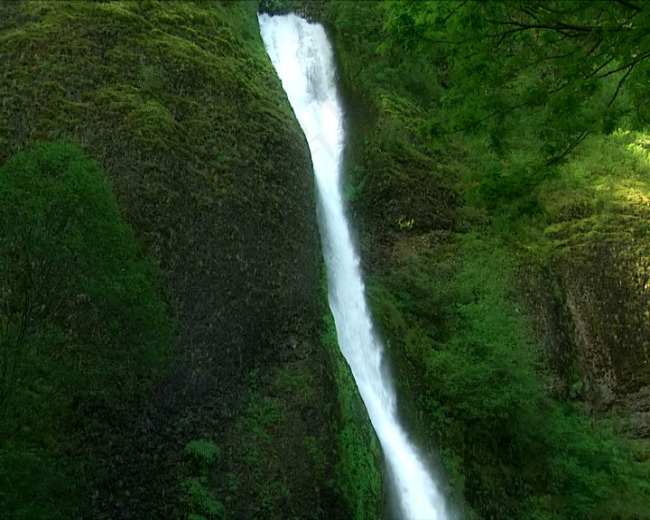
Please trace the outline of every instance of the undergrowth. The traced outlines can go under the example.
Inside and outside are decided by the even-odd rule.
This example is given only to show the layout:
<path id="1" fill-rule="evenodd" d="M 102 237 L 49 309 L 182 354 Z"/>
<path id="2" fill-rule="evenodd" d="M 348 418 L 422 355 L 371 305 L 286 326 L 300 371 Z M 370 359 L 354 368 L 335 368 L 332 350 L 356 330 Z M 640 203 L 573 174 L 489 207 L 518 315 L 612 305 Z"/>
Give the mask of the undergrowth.
<path id="1" fill-rule="evenodd" d="M 102 443 L 107 425 L 129 407 L 139 407 L 168 368 L 171 323 L 159 293 L 157 265 L 140 252 L 131 230 L 120 215 L 115 199 L 98 166 L 77 147 L 66 142 L 47 143 L 17 155 L 0 167 L 0 376 L 0 497 L 3 511 L 12 518 L 70 518 L 79 503 L 82 485 L 100 478 L 93 459 L 97 441 Z"/>
<path id="2" fill-rule="evenodd" d="M 389 343 L 399 389 L 409 421 L 440 457 L 455 504 L 472 504 L 462 514 L 484 518 L 610 518 L 613 513 L 620 518 L 647 518 L 648 463 L 636 463 L 628 449 L 605 425 L 591 423 L 573 404 L 556 402 L 546 396 L 542 368 L 537 359 L 537 348 L 524 307 L 513 298 L 514 258 L 496 237 L 472 232 L 453 239 L 443 248 L 425 249 L 404 258 L 397 271 L 370 284 L 370 297 L 377 321 Z"/>
<path id="3" fill-rule="evenodd" d="M 462 518 L 528 519 L 648 518 L 648 452 L 620 437 L 616 420 L 595 420 L 586 415 L 576 398 L 583 397 L 588 381 L 573 380 L 568 400 L 551 398 L 549 373 L 535 315 L 524 295 L 523 266 L 534 265 L 555 289 L 553 305 L 565 305 L 566 280 L 579 281 L 577 292 L 589 291 L 593 321 L 601 320 L 613 285 L 647 280 L 647 136 L 624 132 L 589 136 L 573 153 L 549 168 L 530 169 L 537 161 L 523 135 L 516 151 L 503 161 L 496 143 L 480 135 L 457 134 L 447 139 L 430 138 L 425 120 L 436 115 L 448 87 L 436 70 L 438 56 L 415 52 L 407 45 L 396 45 L 384 34 L 384 4 L 341 2 L 296 2 L 307 14 L 325 22 L 333 35 L 348 112 L 350 140 L 347 157 L 346 191 L 356 225 L 368 280 L 369 297 L 391 359 L 406 422 L 442 474 L 443 489 Z M 603 260 L 631 267 L 632 274 L 616 270 L 605 280 L 597 267 Z M 565 287 L 554 278 L 561 267 Z M 634 325 L 643 343 L 643 324 Z"/>

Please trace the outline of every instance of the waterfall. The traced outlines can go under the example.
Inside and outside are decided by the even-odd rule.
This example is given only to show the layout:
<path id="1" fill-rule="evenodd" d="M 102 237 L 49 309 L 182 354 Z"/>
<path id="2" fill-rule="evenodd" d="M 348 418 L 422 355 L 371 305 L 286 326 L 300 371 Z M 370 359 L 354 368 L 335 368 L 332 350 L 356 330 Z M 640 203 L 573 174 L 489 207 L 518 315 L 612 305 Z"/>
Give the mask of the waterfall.
<path id="1" fill-rule="evenodd" d="M 374 331 L 366 300 L 359 263 L 345 215 L 340 185 L 344 139 L 342 110 L 337 93 L 333 52 L 322 25 L 309 23 L 296 15 L 274 16 L 263 14 L 259 16 L 262 38 L 310 147 L 319 196 L 321 232 L 329 285 L 329 304 L 335 320 L 339 346 L 351 370 L 384 453 L 402 517 L 406 520 L 447 520 L 443 499 L 431 476 L 398 420 L 395 392 L 386 373 L 382 368 L 383 348 Z"/>

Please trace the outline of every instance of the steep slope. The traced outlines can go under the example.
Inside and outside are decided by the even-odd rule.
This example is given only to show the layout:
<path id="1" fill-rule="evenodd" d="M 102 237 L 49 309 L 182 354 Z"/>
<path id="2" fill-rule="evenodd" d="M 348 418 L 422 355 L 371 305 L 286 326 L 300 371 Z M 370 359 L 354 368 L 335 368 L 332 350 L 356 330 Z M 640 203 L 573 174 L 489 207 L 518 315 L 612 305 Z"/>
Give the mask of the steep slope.
<path id="1" fill-rule="evenodd" d="M 387 4 L 337 1 L 276 2 L 276 8 L 294 8 L 326 23 L 336 45 L 350 122 L 347 193 L 359 236 L 374 314 L 387 343 L 405 415 L 448 484 L 447 492 L 465 518 L 647 518 L 648 456 L 643 444 L 630 445 L 624 437 L 647 435 L 648 384 L 647 237 L 645 229 L 647 162 L 644 134 L 600 136 L 586 141 L 555 177 L 527 189 L 524 197 L 480 193 L 482 176 L 507 179 L 507 171 L 484 172 L 485 159 L 490 153 L 489 140 L 463 135 L 442 141 L 427 134 L 427 121 L 439 108 L 447 88 L 434 67 L 441 57 L 420 51 L 403 42 L 392 42 L 387 30 Z M 395 21 L 406 31 L 413 28 L 408 19 Z M 593 421 L 585 412 L 593 412 L 604 421 Z M 417 12 L 418 3 L 403 2 Z M 457 108 L 471 113 L 471 105 Z"/>
<path id="2" fill-rule="evenodd" d="M 64 139 L 78 143 L 101 167 L 116 196 L 120 208 L 144 250 L 160 263 L 165 295 L 176 326 L 173 369 L 142 408 L 130 408 L 111 418 L 110 432 L 61 431 L 92 451 L 102 467 L 91 467 L 80 509 L 86 518 L 172 518 L 189 513 L 232 518 L 349 518 L 358 501 L 368 512 L 379 507 L 381 482 L 374 439 L 348 372 L 327 332 L 320 251 L 315 217 L 313 179 L 306 144 L 259 37 L 256 15 L 257 2 L 78 2 L 24 1 L 0 5 L 0 161 L 42 141 Z M 219 465 L 201 480 L 192 480 L 192 457 L 216 463 L 215 443 L 221 450 Z M 368 483 L 343 480 L 360 465 L 353 457 L 360 457 Z M 199 438 L 203 443 L 184 446 Z"/>
<path id="3" fill-rule="evenodd" d="M 650 434 L 650 399 L 648 384 L 650 380 L 650 330 L 648 281 L 649 277 L 648 201 L 650 196 L 648 182 L 650 170 L 646 134 L 620 131 L 608 136 L 599 136 L 588 140 L 563 169 L 561 178 L 546 184 L 539 195 L 547 216 L 538 224 L 544 234 L 534 247 L 533 259 L 543 264 L 527 274 L 529 299 L 538 318 L 537 323 L 549 364 L 557 376 L 557 391 L 582 401 L 593 414 L 604 415 L 613 411 L 633 420 L 625 430 L 632 437 L 648 438 Z"/>

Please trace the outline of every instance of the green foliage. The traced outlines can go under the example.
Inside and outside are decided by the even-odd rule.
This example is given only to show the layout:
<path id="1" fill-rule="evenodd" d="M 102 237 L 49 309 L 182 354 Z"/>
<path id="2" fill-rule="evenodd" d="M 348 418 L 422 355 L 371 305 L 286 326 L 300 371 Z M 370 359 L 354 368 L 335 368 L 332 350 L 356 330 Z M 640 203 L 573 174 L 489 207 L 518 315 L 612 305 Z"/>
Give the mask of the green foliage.
<path id="1" fill-rule="evenodd" d="M 383 495 L 380 448 L 348 366 L 339 350 L 332 316 L 328 312 L 320 329 L 320 342 L 315 348 L 300 341 L 291 347 L 290 361 L 271 370 L 264 366 L 249 373 L 249 396 L 237 424 L 238 447 L 233 457 L 236 486 L 224 481 L 223 488 L 231 488 L 225 499 L 229 509 L 231 503 L 238 504 L 248 518 L 304 518 L 325 519 L 329 514 L 311 500 L 306 509 L 300 509 L 302 502 L 314 492 L 314 481 L 334 504 L 339 518 L 374 519 L 380 516 L 383 505 Z M 327 434 L 313 424 L 313 416 L 325 416 L 327 423 Z M 323 274 L 321 292 L 323 308 L 326 301 L 326 279 Z M 313 370 L 317 359 L 323 360 L 324 374 Z M 290 472 L 285 463 L 287 453 L 291 453 Z M 327 395 L 330 399 L 323 401 L 321 395 Z"/>
<path id="2" fill-rule="evenodd" d="M 412 102 L 416 100 L 426 107 L 435 97 L 440 87 L 433 70 L 427 66 L 427 56 L 414 54 L 407 56 L 402 53 L 382 52 L 386 47 L 381 45 L 384 40 L 383 27 L 386 22 L 385 6 L 380 3 L 340 1 L 336 0 L 325 2 L 320 13 L 317 3 L 294 1 L 298 5 L 304 3 L 308 14 L 312 11 L 335 31 L 334 43 L 340 56 L 341 76 L 345 89 L 367 102 L 379 101 L 389 106 L 391 110 L 404 116 L 406 110 L 419 110 L 423 107 L 414 106 Z"/>
<path id="3" fill-rule="evenodd" d="M 277 516 L 278 502 L 281 497 L 289 493 L 287 478 L 282 469 L 274 441 L 277 432 L 288 420 L 286 413 L 281 403 L 274 399 L 260 395 L 259 387 L 256 383 L 252 388 L 246 408 L 240 419 L 238 427 L 238 433 L 242 439 L 242 446 L 244 450 L 242 457 L 245 464 L 245 470 L 240 473 L 246 488 L 250 490 L 254 499 L 246 505 L 246 509 L 251 516 L 263 518 L 273 518 Z"/>
<path id="4" fill-rule="evenodd" d="M 649 73 L 650 44 L 645 36 L 650 26 L 650 16 L 646 10 L 632 2 L 578 1 L 557 0 L 550 2 L 473 2 L 451 1 L 422 3 L 409 1 L 390 2 L 385 26 L 391 37 L 383 44 L 388 53 L 401 49 L 426 53 L 438 72 L 440 81 L 445 87 L 436 100 L 436 107 L 427 124 L 429 137 L 435 140 L 461 133 L 479 137 L 493 159 L 488 168 L 482 171 L 483 199 L 489 203 L 524 196 L 542 180 L 553 174 L 553 168 L 592 132 L 612 132 L 622 121 L 638 126 L 650 120 L 649 107 L 644 89 Z"/>
<path id="5" fill-rule="evenodd" d="M 73 518 L 79 499 L 76 495 L 79 483 L 75 477 L 69 461 L 63 462 L 41 448 L 27 443 L 23 440 L 6 441 L 0 449 L 0 504 L 5 515 L 13 520 L 59 520 L 63 518 Z M 34 433 L 26 429 L 24 436 L 34 437 Z"/>
<path id="6" fill-rule="evenodd" d="M 324 316 L 324 326 L 321 342 L 331 353 L 333 360 L 334 378 L 336 382 L 338 411 L 335 424 L 338 461 L 335 468 L 336 474 L 335 485 L 347 503 L 354 520 L 373 519 L 378 518 L 381 513 L 383 492 L 380 459 L 380 448 L 348 365 L 339 350 L 333 316 L 329 313 Z"/>
<path id="7" fill-rule="evenodd" d="M 441 250 L 423 250 L 404 258 L 398 271 L 370 285 L 371 302 L 382 331 L 386 336 L 409 419 L 419 433 L 440 456 L 448 476 L 451 494 L 465 516 L 485 518 L 611 518 L 648 518 L 647 485 L 648 470 L 633 461 L 622 442 L 601 426 L 592 424 L 569 405 L 558 403 L 546 397 L 535 359 L 537 349 L 522 307 L 511 297 L 515 260 L 497 238 L 472 232 Z"/>
<path id="8" fill-rule="evenodd" d="M 184 452 L 187 457 L 191 459 L 198 468 L 201 474 L 207 473 L 207 469 L 215 463 L 221 457 L 221 450 L 213 443 L 202 439 L 190 441 L 185 447 Z"/>
<path id="9" fill-rule="evenodd" d="M 185 446 L 184 453 L 186 457 L 186 465 L 183 470 L 188 474 L 180 483 L 182 506 L 188 520 L 218 520 L 224 517 L 225 513 L 223 504 L 215 498 L 213 494 L 208 488 L 209 475 L 220 456 L 220 449 L 210 441 L 201 439 L 191 441 Z"/>
<path id="10" fill-rule="evenodd" d="M 642 221 L 647 212 L 650 189 L 648 178 L 650 163 L 645 145 L 647 133 L 620 130 L 608 136 L 590 136 L 573 155 L 572 159 L 558 168 L 555 176 L 545 181 L 528 194 L 528 199 L 536 208 L 535 214 L 525 214 L 518 203 L 501 204 L 492 219 L 494 230 L 508 243 L 525 251 L 527 256 L 545 263 L 563 252 L 569 254 L 581 245 L 608 242 L 616 245 L 617 250 L 622 251 L 628 248 L 635 252 L 634 262 L 641 263 L 647 254 L 644 250 L 645 228 Z M 481 204 L 471 197 L 463 212 L 471 211 Z"/>
<path id="11" fill-rule="evenodd" d="M 165 307 L 158 294 L 156 265 L 140 254 L 131 231 L 121 217 L 113 196 L 97 165 L 86 157 L 78 147 L 66 142 L 44 143 L 33 149 L 19 154 L 0 167 L 0 357 L 0 481 L 4 484 L 14 481 L 24 482 L 3 509 L 13 515 L 36 515 L 41 508 L 55 517 L 75 507 L 78 497 L 74 496 L 80 462 L 73 454 L 64 463 L 53 455 L 74 448 L 73 433 L 79 434 L 84 414 L 101 422 L 101 413 L 141 401 L 168 366 L 168 343 L 171 330 Z M 69 490 L 64 495 L 59 491 L 62 485 Z M 10 485 L 1 485 L 2 490 L 13 489 Z"/>
<path id="12" fill-rule="evenodd" d="M 287 362 L 273 367 L 264 365 L 250 372 L 247 399 L 238 415 L 235 433 L 236 441 L 227 474 L 221 480 L 220 487 L 231 518 L 306 518 L 321 520 L 328 517 L 327 510 L 317 502 L 320 496 L 328 496 L 334 510 L 339 511 L 339 504 L 343 505 L 338 489 L 347 485 L 334 474 L 333 468 L 339 457 L 336 451 L 336 427 L 329 422 L 338 417 L 338 412 L 328 400 L 334 396 L 334 384 L 327 368 L 323 371 L 314 369 L 321 366 L 313 361 L 325 358 L 324 366 L 329 367 L 330 351 L 323 345 L 312 346 L 309 342 L 301 341 L 277 348 L 286 349 Z M 323 416 L 325 423 L 313 419 Z M 329 397 L 323 402 L 322 395 Z"/>
<path id="13" fill-rule="evenodd" d="M 183 495 L 182 501 L 188 509 L 195 512 L 188 514 L 188 519 L 197 518 L 203 518 L 209 520 L 214 520 L 222 518 L 224 514 L 224 510 L 223 506 L 212 494 L 205 486 L 203 481 L 198 478 L 187 478 L 181 484 L 181 488 Z M 197 515 L 196 511 L 200 512 Z"/>
<path id="14" fill-rule="evenodd" d="M 6 426 L 9 419 L 12 398 L 36 385 L 54 385 L 53 381 L 66 372 L 65 384 L 72 393 L 81 392 L 94 399 L 135 397 L 148 388 L 157 371 L 165 368 L 165 342 L 170 330 L 163 305 L 156 295 L 154 282 L 155 266 L 139 254 L 130 230 L 121 218 L 115 201 L 97 166 L 85 157 L 79 149 L 67 142 L 42 145 L 7 162 L 0 171 L 0 248 L 2 252 L 0 267 L 1 290 L 4 295 L 2 310 L 2 394 Z"/>
<path id="15" fill-rule="evenodd" d="M 363 219 L 362 228 L 378 228 L 385 232 L 400 231 L 399 219 L 413 220 L 413 231 L 433 230 L 449 219 L 449 203 L 445 196 L 452 177 L 442 169 L 444 159 L 437 156 L 435 162 L 427 152 L 427 142 L 422 133 L 428 117 L 427 112 L 441 91 L 438 75 L 425 53 L 408 53 L 386 46 L 388 40 L 383 28 L 387 21 L 386 2 L 352 2 L 348 1 L 302 2 L 293 0 L 299 7 L 322 21 L 331 29 L 345 102 L 347 130 L 350 141 L 346 151 L 345 195 L 355 214 Z"/>
<path id="16" fill-rule="evenodd" d="M 404 231 L 408 231 L 412 230 L 415 222 L 415 220 L 411 218 L 411 219 L 406 218 L 402 216 L 400 216 L 397 222 L 397 224 L 400 230 Z"/>
<path id="17" fill-rule="evenodd" d="M 310 9 L 332 29 L 349 108 L 351 141 L 346 192 L 360 223 L 363 255 L 374 277 L 367 281 L 374 312 L 387 342 L 407 420 L 430 452 L 439 454 L 451 501 L 466 518 L 648 518 L 648 456 L 633 459 L 631 450 L 600 421 L 591 422 L 570 404 L 549 398 L 538 344 L 517 282 L 521 259 L 546 268 L 604 242 L 634 252 L 632 276 L 647 277 L 647 190 L 647 139 L 643 134 L 602 136 L 620 125 L 641 126 L 647 119 L 647 97 L 643 86 L 648 72 L 648 12 L 635 2 L 331 2 Z M 531 28 L 536 17 L 549 28 Z M 456 194 L 464 206 L 449 208 Z M 563 307 L 561 289 L 554 294 Z"/>
<path id="18" fill-rule="evenodd" d="M 572 160 L 562 167 L 558 178 L 541 186 L 538 193 L 540 204 L 543 208 L 547 224 L 565 222 L 588 217 L 595 214 L 610 214 L 619 210 L 631 212 L 630 206 L 643 206 L 650 190 L 650 164 L 646 143 L 649 136 L 645 133 L 620 130 L 608 136 L 595 136 L 585 141 L 583 147 L 577 151 Z M 628 206 L 627 210 L 621 207 Z"/>

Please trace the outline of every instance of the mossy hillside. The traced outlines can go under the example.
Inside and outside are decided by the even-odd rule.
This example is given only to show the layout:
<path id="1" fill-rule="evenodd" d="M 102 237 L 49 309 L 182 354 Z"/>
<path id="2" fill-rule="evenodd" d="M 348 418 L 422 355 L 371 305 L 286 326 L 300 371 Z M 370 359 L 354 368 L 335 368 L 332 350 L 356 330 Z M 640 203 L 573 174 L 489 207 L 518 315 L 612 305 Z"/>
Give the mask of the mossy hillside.
<path id="1" fill-rule="evenodd" d="M 647 234 L 648 198 L 648 165 L 645 133 L 618 131 L 608 136 L 594 136 L 586 140 L 569 161 L 561 167 L 556 178 L 547 180 L 533 193 L 538 210 L 534 215 L 512 219 L 512 214 L 499 216 L 494 223 L 510 245 L 516 247 L 521 262 L 520 287 L 535 316 L 535 328 L 543 346 L 543 355 L 555 378 L 551 390 L 559 396 L 581 400 L 588 410 L 601 415 L 614 410 L 633 421 L 628 432 L 634 436 L 646 436 L 648 432 L 647 395 L 648 366 L 646 345 L 650 334 L 646 310 L 648 306 L 647 290 L 649 241 Z"/>
<path id="2" fill-rule="evenodd" d="M 67 136 L 83 144 L 100 159 L 128 216 L 148 249 L 160 257 L 175 286 L 182 311 L 204 315 L 199 322 L 203 337 L 226 321 L 235 329 L 225 335 L 229 341 L 243 343 L 250 337 L 272 336 L 274 324 L 286 322 L 268 315 L 268 308 L 296 315 L 309 306 L 308 281 L 297 279 L 318 266 L 315 227 L 310 219 L 313 189 L 301 136 L 257 34 L 254 5 L 247 3 L 152 3 L 24 2 L 22 26 L 3 32 L 5 123 L 0 143 L 3 157 L 39 139 Z M 259 309 L 250 326 L 235 325 L 244 309 Z M 286 229 L 295 226 L 294 230 L 314 252 L 301 251 Z M 270 239 L 270 262 L 255 262 Z M 263 276 L 263 267 L 274 270 L 275 276 Z M 244 286 L 245 298 L 234 298 Z M 205 254 L 213 248 L 220 250 L 218 255 Z M 269 296 L 275 305 L 262 303 Z M 228 305 L 213 305 L 231 299 Z"/>
<path id="3" fill-rule="evenodd" d="M 452 151 L 431 155 L 422 131 L 425 124 L 426 111 L 441 88 L 435 74 L 426 62 L 426 56 L 398 52 L 383 46 L 384 5 L 379 2 L 313 1 L 293 0 L 293 8 L 324 24 L 331 35 L 336 57 L 346 116 L 347 133 L 345 193 L 359 237 L 364 263 L 382 263 L 385 247 L 404 229 L 425 232 L 452 227 L 455 196 L 453 185 L 457 167 L 451 159 Z"/>
<path id="4" fill-rule="evenodd" d="M 381 249 L 382 262 L 370 264 L 372 277 L 369 287 L 375 316 L 387 342 L 408 424 L 436 457 L 451 501 L 467 518 L 555 518 L 586 518 L 603 517 L 642 518 L 649 506 L 642 497 L 647 492 L 648 454 L 624 443 L 609 431 L 606 424 L 592 425 L 573 407 L 550 400 L 546 395 L 547 380 L 540 362 L 546 349 L 534 334 L 535 324 L 523 291 L 515 291 L 518 265 L 531 261 L 547 268 L 570 258 L 576 268 L 566 280 L 581 285 L 573 294 L 585 294 L 584 285 L 599 287 L 589 303 L 579 300 L 580 310 L 589 312 L 592 323 L 604 328 L 609 315 L 600 309 L 630 306 L 643 310 L 643 299 L 627 288 L 629 280 L 643 280 L 643 258 L 628 239 L 639 234 L 634 228 L 623 231 L 628 238 L 611 241 L 619 251 L 637 251 L 635 259 L 618 268 L 621 256 L 610 257 L 611 272 L 600 270 L 604 254 L 586 259 L 575 250 L 563 259 L 544 235 L 544 229 L 552 223 L 525 215 L 514 219 L 508 207 L 495 218 L 481 205 L 470 203 L 455 214 L 456 230 L 473 229 L 473 233 L 421 232 L 407 221 L 392 233 L 382 232 L 374 239 Z M 642 348 L 619 354 L 619 360 L 639 375 L 633 381 L 641 382 L 645 377 Z M 629 312 L 633 324 L 626 331 L 643 343 L 648 336 L 637 317 L 643 313 Z M 608 233 L 613 232 L 611 215 L 597 217 Z M 457 175 L 457 190 L 471 185 Z M 534 461 L 525 456 L 530 452 L 539 454 Z M 585 277 L 585 265 L 595 273 Z M 637 409 L 643 410 L 643 400 L 637 401 Z M 593 243 L 587 250 L 597 250 Z M 612 294 L 616 303 L 608 302 Z"/>
<path id="5" fill-rule="evenodd" d="M 428 449 L 448 483 L 445 490 L 462 516 L 485 518 L 542 518 L 643 517 L 649 506 L 642 499 L 647 471 L 647 454 L 637 453 L 607 432 L 607 424 L 591 424 L 570 405 L 547 398 L 548 392 L 560 398 L 542 364 L 549 348 L 540 340 L 538 318 L 542 315 L 531 310 L 531 304 L 522 266 L 533 264 L 544 281 L 554 281 L 552 267 L 559 258 L 543 230 L 554 222 L 546 220 L 542 192 L 553 184 L 550 178 L 526 190 L 526 198 L 487 200 L 488 190 L 481 189 L 485 172 L 480 156 L 489 146 L 472 136 L 446 141 L 444 147 L 426 138 L 425 121 L 442 90 L 430 65 L 436 58 L 419 56 L 404 48 L 387 48 L 382 42 L 382 5 L 377 3 L 299 2 L 299 7 L 331 28 L 349 108 L 351 137 L 348 182 L 355 222 L 361 227 L 360 241 L 369 277 L 368 286 L 378 324 L 386 339 L 408 426 Z M 544 316 L 561 342 L 571 337 L 563 321 L 568 313 L 560 281 L 540 294 L 552 310 Z M 396 203 L 404 192 L 411 192 L 399 214 L 380 213 L 388 204 L 377 204 L 377 219 L 371 210 L 378 192 L 368 187 L 390 185 Z M 445 219 L 418 219 L 419 195 L 438 193 L 427 200 L 436 204 L 424 210 L 441 211 Z M 414 149 L 428 158 L 423 169 L 434 186 L 432 192 L 409 161 Z M 419 77 L 428 79 L 425 90 L 403 82 L 410 66 L 415 66 Z M 394 122 L 396 139 L 374 140 L 373 136 L 388 134 L 387 113 Z M 593 205 L 590 192 L 575 199 L 574 206 Z M 571 357 L 570 342 L 556 345 L 564 360 Z M 599 315 L 597 300 L 606 301 L 604 289 L 589 305 Z M 579 283 L 587 278 L 583 272 L 573 272 L 570 279 Z M 379 178 L 364 185 L 363 177 L 377 173 Z M 412 169 L 420 182 L 408 185 Z M 609 279 L 615 283 L 621 273 L 616 268 Z M 396 70 L 404 72 L 396 82 L 390 75 Z M 561 200 L 559 188 L 547 200 Z M 411 109 L 381 110 L 397 105 Z M 532 452 L 539 455 L 534 461 L 524 454 Z M 646 337 L 642 329 L 633 329 L 639 337 Z"/>
<path id="6" fill-rule="evenodd" d="M 596 515 L 641 519 L 649 507 L 643 498 L 648 474 L 648 452 L 618 440 L 605 422 L 590 426 L 578 410 L 546 398 L 548 391 L 558 398 L 587 400 L 588 408 L 602 411 L 614 408 L 633 422 L 625 430 L 634 435 L 647 435 L 647 380 L 647 296 L 645 292 L 648 244 L 645 234 L 647 194 L 637 135 L 626 144 L 615 135 L 586 143 L 582 156 L 567 164 L 557 179 L 540 185 L 537 216 L 515 216 L 509 207 L 492 217 L 481 204 L 469 203 L 456 213 L 457 230 L 473 229 L 473 233 L 420 233 L 407 223 L 397 232 L 377 237 L 384 258 L 371 268 L 370 291 L 374 312 L 388 345 L 407 421 L 438 459 L 450 499 L 464 516 L 481 518 L 552 517 L 592 518 Z M 566 379 L 552 387 L 540 361 L 552 357 Z M 521 278 L 532 263 L 537 277 Z M 521 289 L 534 279 L 542 283 L 531 290 Z M 540 454 L 534 462 L 525 458 L 529 452 Z M 458 176 L 458 188 L 472 186 Z M 588 174 L 585 161 L 598 169 Z M 553 439 L 563 439 L 561 450 Z M 543 341 L 552 336 L 556 344 Z"/>
<path id="7" fill-rule="evenodd" d="M 145 413 L 133 413 L 113 425 L 112 440 L 101 448 L 103 484 L 88 491 L 86 509 L 98 517 L 174 518 L 182 513 L 178 472 L 183 446 L 192 439 L 207 438 L 223 448 L 225 458 L 241 447 L 245 437 L 238 437 L 239 412 L 246 404 L 249 372 L 259 367 L 279 371 L 293 345 L 309 345 L 308 352 L 318 351 L 320 255 L 314 207 L 313 179 L 306 144 L 259 37 L 255 2 L 24 2 L 1 4 L 0 96 L 3 106 L 0 122 L 0 156 L 4 159 L 40 141 L 63 137 L 80 144 L 101 166 L 116 195 L 121 210 L 142 246 L 161 263 L 166 296 L 179 327 L 175 343 L 178 356 L 173 373 L 159 386 Z M 304 438 L 313 438 L 313 453 L 332 454 L 327 445 L 326 418 L 314 408 L 300 430 Z M 295 490 L 291 508 L 307 497 L 314 510 L 329 510 L 324 487 L 316 483 L 307 495 Z M 293 472 L 291 485 L 299 481 L 298 491 L 312 486 L 314 473 Z M 305 472 L 303 437 L 298 437 L 294 460 Z M 327 403 L 322 383 L 314 395 L 314 403 Z M 289 456 L 277 462 L 286 473 Z M 283 394 L 288 409 L 296 396 Z M 314 360 L 312 368 L 318 375 L 322 361 Z"/>
<path id="8" fill-rule="evenodd" d="M 551 517 L 592 518 L 596 515 L 641 518 L 649 505 L 642 498 L 648 473 L 647 456 L 616 438 L 606 424 L 592 424 L 573 406 L 547 398 L 545 376 L 540 362 L 541 348 L 533 332 L 533 318 L 516 290 L 517 256 L 497 236 L 485 232 L 459 235 L 406 236 L 392 258 L 392 274 L 370 279 L 369 288 L 374 315 L 388 345 L 407 422 L 431 453 L 436 453 L 448 496 L 464 518 Z M 534 460 L 525 454 L 536 453 Z"/>
<path id="9" fill-rule="evenodd" d="M 469 135 L 446 141 L 444 150 L 424 137 L 426 118 L 444 89 L 430 65 L 436 59 L 409 52 L 409 48 L 391 48 L 381 36 L 385 18 L 383 5 L 324 2 L 297 3 L 307 14 L 323 21 L 331 30 L 340 64 L 341 81 L 345 88 L 351 120 L 349 127 L 351 135 L 347 182 L 354 217 L 359 226 L 361 245 L 367 264 L 373 274 L 390 272 L 391 259 L 399 258 L 401 237 L 435 229 L 462 230 L 492 226 L 515 248 L 526 265 L 534 264 L 543 272 L 554 266 L 574 299 L 549 312 L 555 316 L 553 323 L 547 319 L 547 333 L 552 329 L 557 340 L 573 338 L 574 333 L 556 318 L 576 312 L 579 316 L 567 325 L 578 332 L 582 362 L 581 372 L 592 381 L 591 404 L 602 409 L 602 401 L 616 402 L 616 385 L 626 394 L 625 386 L 635 386 L 633 393 L 639 391 L 647 377 L 643 345 L 648 336 L 647 319 L 642 313 L 648 302 L 643 288 L 647 274 L 647 243 L 644 239 L 644 172 L 637 167 L 647 144 L 642 134 L 618 146 L 612 141 L 623 137 L 589 138 L 557 176 L 527 189 L 527 196 L 509 201 L 493 201 L 483 189 L 484 163 L 480 155 L 492 153 L 486 143 Z M 544 348 L 568 361 L 574 348 L 556 344 Z M 423 156 L 421 172 L 408 158 Z M 467 203 L 455 213 L 451 209 L 465 197 Z M 604 382 L 614 370 L 617 382 Z M 553 307 L 556 298 L 545 298 L 547 306 Z M 587 349 L 601 350 L 589 359 Z M 436 211 L 441 218 L 427 218 L 421 207 L 432 217 Z M 618 344 L 629 344 L 631 348 L 619 349 Z M 594 361 L 601 368 L 588 368 Z M 396 137 L 374 139 L 392 134 Z"/>
<path id="10" fill-rule="evenodd" d="M 247 401 L 238 415 L 237 424 L 226 446 L 228 456 L 221 473 L 217 475 L 214 484 L 215 493 L 226 505 L 226 518 L 306 518 L 310 519 L 345 518 L 345 505 L 332 488 L 332 468 L 336 459 L 330 429 L 326 419 L 328 404 L 335 394 L 330 374 L 324 368 L 321 349 L 301 340 L 289 347 L 283 356 L 283 362 L 253 370 L 250 374 Z"/>
<path id="11" fill-rule="evenodd" d="M 381 517 L 384 501 L 380 448 L 352 375 L 338 347 L 333 318 L 323 307 L 324 316 L 320 331 L 320 342 L 316 347 L 306 342 L 293 343 L 283 352 L 282 362 L 273 366 L 261 366 L 249 374 L 249 388 L 247 401 L 237 419 L 237 425 L 226 449 L 229 454 L 219 472 L 214 475 L 212 486 L 215 496 L 223 500 L 227 511 L 226 518 L 248 518 L 375 519 Z M 326 288 L 320 292 L 326 299 Z"/>

